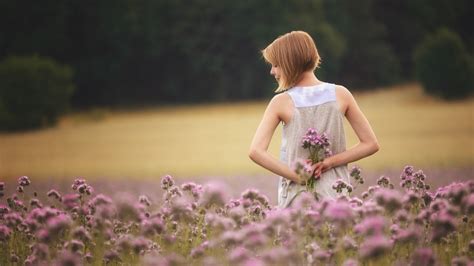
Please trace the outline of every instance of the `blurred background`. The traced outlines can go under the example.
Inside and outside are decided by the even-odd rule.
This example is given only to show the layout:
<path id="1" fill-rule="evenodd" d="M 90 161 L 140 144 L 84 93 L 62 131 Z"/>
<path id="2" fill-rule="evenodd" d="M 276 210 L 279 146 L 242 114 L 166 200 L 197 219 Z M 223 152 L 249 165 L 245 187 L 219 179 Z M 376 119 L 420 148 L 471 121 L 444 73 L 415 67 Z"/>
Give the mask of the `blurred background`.
<path id="1" fill-rule="evenodd" d="M 414 165 L 444 182 L 473 178 L 474 152 L 474 97 L 474 36 L 472 29 L 474 2 L 467 0 L 358 0 L 273 0 L 269 1 L 165 0 L 43 0 L 0 0 L 0 181 L 28 174 L 32 179 L 54 180 L 79 177 L 104 180 L 108 178 L 156 181 L 166 173 L 183 180 L 223 179 L 242 187 L 256 186 L 276 193 L 276 177 L 252 163 L 246 156 L 250 142 L 276 85 L 259 51 L 277 37 L 292 30 L 304 30 L 314 37 L 323 62 L 316 74 L 321 80 L 344 85 L 353 93 L 372 125 L 381 145 L 381 152 L 357 163 L 370 177 L 388 173 L 397 178 L 404 165 Z M 280 143 L 280 128 L 271 145 L 271 152 L 277 157 Z M 358 142 L 350 127 L 346 124 L 348 148 Z"/>

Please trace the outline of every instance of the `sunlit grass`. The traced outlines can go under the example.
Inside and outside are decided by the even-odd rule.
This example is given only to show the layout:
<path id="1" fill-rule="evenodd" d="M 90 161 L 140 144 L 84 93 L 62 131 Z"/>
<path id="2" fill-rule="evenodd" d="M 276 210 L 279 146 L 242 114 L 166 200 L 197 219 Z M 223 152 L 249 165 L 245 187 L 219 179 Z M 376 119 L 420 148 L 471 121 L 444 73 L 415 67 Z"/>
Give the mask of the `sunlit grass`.
<path id="1" fill-rule="evenodd" d="M 266 174 L 267 172 L 250 161 L 247 155 L 249 145 L 267 102 L 246 102 L 242 103 L 203 105 L 159 108 L 136 111 L 117 111 L 97 110 L 90 112 L 73 114 L 63 118 L 59 126 L 50 129 L 24 133 L 0 135 L 0 177 L 6 178 L 21 175 L 40 177 L 64 177 L 68 176 L 101 177 L 158 177 L 168 173 L 178 176 L 229 175 L 243 175 Z M 366 93 L 355 93 L 356 99 L 372 125 L 381 145 L 381 150 L 374 156 L 361 160 L 358 164 L 367 170 L 378 170 L 388 168 L 400 168 L 407 164 L 423 167 L 468 167 L 474 165 L 474 142 L 472 138 L 474 131 L 474 99 L 452 102 L 443 102 L 424 95 L 417 85 L 409 84 Z M 277 157 L 281 134 L 279 128 L 270 147 L 271 152 Z M 356 143 L 355 135 L 347 123 L 345 127 L 348 140 L 348 148 Z"/>

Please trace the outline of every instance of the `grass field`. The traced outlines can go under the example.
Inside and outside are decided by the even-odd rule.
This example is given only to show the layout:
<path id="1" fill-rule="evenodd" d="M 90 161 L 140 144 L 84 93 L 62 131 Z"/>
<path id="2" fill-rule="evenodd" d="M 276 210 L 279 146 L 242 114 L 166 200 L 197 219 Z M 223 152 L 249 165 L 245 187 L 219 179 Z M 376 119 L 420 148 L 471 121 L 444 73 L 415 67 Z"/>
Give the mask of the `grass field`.
<path id="1" fill-rule="evenodd" d="M 167 174 L 189 177 L 224 175 L 228 176 L 249 175 L 268 175 L 267 171 L 257 166 L 248 159 L 247 152 L 251 139 L 266 106 L 266 102 L 247 102 L 241 103 L 203 105 L 159 108 L 136 111 L 94 111 L 64 116 L 57 127 L 38 131 L 12 134 L 0 134 L 0 179 L 26 175 L 37 178 L 82 176 L 91 179 L 101 177 L 131 177 L 136 178 L 157 177 Z M 399 169 L 408 164 L 414 165 L 418 168 L 471 168 L 474 164 L 474 98 L 453 102 L 444 102 L 424 95 L 417 84 L 409 84 L 382 89 L 368 93 L 355 93 L 356 99 L 369 120 L 380 142 L 381 150 L 375 155 L 356 163 L 365 169 L 375 171 L 386 169 Z M 280 143 L 280 128 L 271 145 L 271 152 L 277 157 Z M 356 138 L 347 123 L 345 127 L 348 140 L 348 149 L 356 143 Z"/>

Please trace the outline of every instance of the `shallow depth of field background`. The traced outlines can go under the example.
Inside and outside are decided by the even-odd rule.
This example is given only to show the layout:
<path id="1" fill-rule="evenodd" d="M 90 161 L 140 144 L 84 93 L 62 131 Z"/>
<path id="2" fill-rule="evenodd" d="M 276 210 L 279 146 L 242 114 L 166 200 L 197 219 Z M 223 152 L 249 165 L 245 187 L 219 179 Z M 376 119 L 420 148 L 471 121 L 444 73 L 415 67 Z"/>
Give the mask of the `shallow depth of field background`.
<path id="1" fill-rule="evenodd" d="M 97 190 L 130 190 L 151 195 L 159 190 L 159 179 L 169 173 L 179 182 L 190 181 L 200 182 L 221 181 L 228 184 L 236 195 L 250 186 L 262 190 L 275 203 L 277 177 L 252 162 L 247 155 L 250 143 L 276 84 L 269 74 L 270 68 L 261 57 L 260 51 L 278 36 L 293 30 L 303 30 L 313 35 L 323 61 L 316 73 L 321 80 L 346 86 L 355 96 L 377 135 L 381 148 L 375 155 L 355 163 L 361 166 L 369 187 L 379 175 L 388 175 L 395 184 L 404 166 L 411 165 L 424 171 L 434 186 L 474 178 L 474 100 L 473 96 L 474 72 L 472 20 L 472 1 L 425 0 L 397 1 L 382 0 L 338 1 L 327 0 L 257 1 L 106 1 L 92 2 L 48 0 L 46 4 L 32 1 L 26 5 L 8 1 L 0 3 L 0 181 L 6 181 L 7 190 L 13 191 L 16 177 L 28 175 L 37 187 L 65 186 L 78 177 L 101 184 Z M 277 158 L 282 130 L 278 128 L 269 149 Z M 346 122 L 347 149 L 358 143 L 355 134 Z M 51 106 L 58 108 L 59 120 L 55 125 L 32 129 L 53 120 Z M 37 120 L 20 119 L 21 114 Z"/>
<path id="2" fill-rule="evenodd" d="M 247 187 L 255 187 L 263 191 L 275 202 L 277 177 L 252 162 L 247 155 L 249 145 L 266 105 L 265 101 L 222 104 L 209 104 L 128 111 L 94 110 L 62 117 L 59 125 L 53 128 L 22 133 L 0 135 L 0 177 L 12 180 L 21 175 L 29 175 L 34 183 L 43 181 L 57 187 L 68 183 L 75 177 L 82 177 L 94 183 L 101 183 L 104 189 L 113 191 L 131 189 L 139 193 L 153 194 L 153 191 L 159 191 L 159 179 L 166 174 L 172 174 L 178 181 L 191 180 L 196 182 L 221 181 L 233 188 L 236 195 Z M 447 184 L 453 181 L 470 179 L 473 175 L 474 142 L 472 137 L 474 132 L 473 112 L 474 98 L 453 102 L 444 102 L 425 95 L 417 84 L 405 84 L 363 93 L 354 93 L 359 104 L 369 120 L 380 142 L 381 150 L 373 156 L 354 163 L 361 166 L 368 181 L 365 186 L 373 185 L 376 177 L 386 175 L 396 181 L 404 165 L 411 165 L 426 172 L 431 185 Z M 279 126 L 270 149 L 277 158 L 281 136 Z M 345 127 L 349 148 L 356 143 L 357 139 L 347 121 Z M 111 182 L 120 180 L 126 182 Z"/>

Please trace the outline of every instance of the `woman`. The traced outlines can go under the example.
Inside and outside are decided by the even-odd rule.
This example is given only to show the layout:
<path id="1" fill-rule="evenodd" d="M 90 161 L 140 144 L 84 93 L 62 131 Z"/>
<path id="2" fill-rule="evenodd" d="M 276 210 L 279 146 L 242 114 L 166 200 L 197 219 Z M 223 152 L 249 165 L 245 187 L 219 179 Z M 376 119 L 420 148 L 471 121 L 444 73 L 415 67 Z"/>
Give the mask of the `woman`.
<path id="1" fill-rule="evenodd" d="M 338 196 L 332 188 L 332 184 L 340 178 L 349 183 L 348 163 L 364 158 L 378 151 L 379 147 L 376 137 L 368 121 L 358 106 L 353 96 L 345 87 L 320 81 L 314 73 L 320 62 L 320 58 L 315 44 L 310 35 L 302 31 L 293 31 L 279 37 L 275 40 L 262 51 L 264 59 L 271 64 L 270 74 L 274 76 L 278 83 L 277 94 L 269 103 L 258 127 L 250 147 L 249 156 L 254 162 L 280 176 L 278 191 L 278 207 L 283 208 L 288 207 L 301 192 L 306 190 L 305 180 L 294 171 L 293 166 L 296 161 L 308 157 L 307 151 L 301 147 L 301 139 L 309 128 L 314 128 L 318 132 L 327 134 L 331 144 L 330 148 L 333 155 L 316 164 L 312 165 L 312 169 L 318 180 L 315 184 L 315 191 L 319 199 L 334 198 Z M 280 122 L 283 122 L 283 137 L 279 160 L 273 157 L 267 150 L 275 129 Z M 358 144 L 346 151 L 343 123 L 344 115 L 348 120 L 359 140 Z"/>

